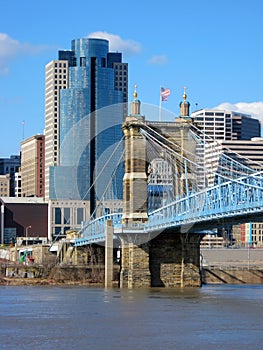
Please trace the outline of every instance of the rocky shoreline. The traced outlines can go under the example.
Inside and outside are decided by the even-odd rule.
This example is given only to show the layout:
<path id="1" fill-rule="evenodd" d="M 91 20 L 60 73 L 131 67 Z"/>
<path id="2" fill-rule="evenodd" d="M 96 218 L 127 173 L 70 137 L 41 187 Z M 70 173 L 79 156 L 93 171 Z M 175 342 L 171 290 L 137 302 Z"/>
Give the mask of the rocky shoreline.
<path id="1" fill-rule="evenodd" d="M 5 277 L 0 277 L 0 286 L 45 286 L 43 285 L 64 286 L 103 286 L 103 284 L 101 283 L 91 283 L 88 281 L 69 281 L 71 280 L 63 281 L 57 281 L 52 279 L 32 278 L 27 278 Z"/>
<path id="2" fill-rule="evenodd" d="M 23 286 L 46 285 L 67 286 L 65 285 L 76 286 L 104 286 L 104 266 L 95 266 L 91 267 L 83 266 L 58 265 L 46 267 L 34 264 L 28 265 L 6 262 L 1 264 L 0 265 L 0 286 Z M 114 274 L 114 280 L 113 285 L 118 286 L 118 271 L 116 270 Z"/>

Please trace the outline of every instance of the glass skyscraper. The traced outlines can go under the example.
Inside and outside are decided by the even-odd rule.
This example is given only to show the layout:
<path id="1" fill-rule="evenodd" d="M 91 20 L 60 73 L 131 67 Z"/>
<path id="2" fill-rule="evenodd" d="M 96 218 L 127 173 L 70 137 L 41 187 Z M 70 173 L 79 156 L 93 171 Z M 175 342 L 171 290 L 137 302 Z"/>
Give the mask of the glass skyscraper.
<path id="1" fill-rule="evenodd" d="M 57 163 L 49 163 L 49 199 L 78 199 L 90 201 L 90 213 L 94 212 L 97 202 L 101 200 L 121 156 L 122 152 L 122 132 L 121 125 L 127 110 L 128 80 L 128 63 L 122 63 L 122 53 L 109 53 L 109 41 L 102 39 L 84 38 L 72 40 L 70 51 L 59 51 L 57 63 L 61 63 L 67 73 L 65 86 L 61 86 L 59 77 L 53 72 L 53 81 L 57 81 L 59 94 L 53 102 L 58 101 L 56 121 L 57 133 L 53 132 L 54 137 L 59 143 L 59 150 L 56 155 Z M 115 198 L 122 199 L 122 187 L 123 167 L 121 163 L 114 179 L 115 184 L 111 185 Z M 56 90 L 56 83 L 51 89 Z"/>

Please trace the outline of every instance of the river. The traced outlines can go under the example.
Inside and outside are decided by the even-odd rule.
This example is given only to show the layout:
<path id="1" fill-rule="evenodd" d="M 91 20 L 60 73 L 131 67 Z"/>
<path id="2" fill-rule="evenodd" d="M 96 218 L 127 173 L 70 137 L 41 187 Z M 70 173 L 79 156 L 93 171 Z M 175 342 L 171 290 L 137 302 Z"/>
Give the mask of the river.
<path id="1" fill-rule="evenodd" d="M 263 349 L 263 285 L 206 285 L 199 289 L 150 289 L 142 290 L 108 289 L 89 287 L 28 286 L 0 286 L 0 349 L 17 350 L 65 350 L 69 349 L 116 350 L 198 349 Z"/>

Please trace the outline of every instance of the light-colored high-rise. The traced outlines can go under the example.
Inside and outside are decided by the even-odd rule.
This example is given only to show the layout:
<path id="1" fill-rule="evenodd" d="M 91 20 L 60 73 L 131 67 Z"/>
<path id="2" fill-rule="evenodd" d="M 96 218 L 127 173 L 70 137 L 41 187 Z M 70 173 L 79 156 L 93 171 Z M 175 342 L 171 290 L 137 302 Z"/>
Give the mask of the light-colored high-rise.
<path id="1" fill-rule="evenodd" d="M 54 60 L 46 65 L 45 74 L 45 198 L 48 199 L 49 197 L 50 180 L 49 173 L 50 166 L 55 166 L 59 165 L 59 138 L 60 116 L 59 112 L 60 104 L 60 90 L 68 87 L 68 60 Z"/>
<path id="2" fill-rule="evenodd" d="M 200 172 L 200 178 L 203 186 L 212 186 L 216 180 L 215 173 L 219 171 L 221 175 L 228 175 L 229 171 L 229 166 L 225 161 L 225 156 L 229 156 L 246 166 L 250 167 L 256 170 L 261 168 L 263 161 L 263 142 L 260 138 L 260 124 L 259 120 L 252 118 L 251 115 L 232 111 L 212 109 L 203 109 L 191 113 L 192 121 L 197 127 L 201 131 L 200 136 L 204 144 L 200 144 L 198 149 L 202 165 L 201 169 L 206 169 Z M 224 237 L 231 241 L 234 236 L 235 242 L 244 241 L 256 244 L 256 242 L 262 242 L 262 233 L 260 234 L 256 227 L 262 227 L 262 223 L 251 223 L 233 227 L 228 227 L 222 230 L 227 232 L 228 237 Z M 225 174 L 223 166 L 219 167 L 222 162 L 225 162 Z M 245 232 L 242 236 L 239 232 Z M 237 175 L 239 170 L 235 169 Z"/>
<path id="3" fill-rule="evenodd" d="M 206 141 L 213 140 L 249 140 L 253 137 L 260 137 L 260 122 L 256 119 L 252 118 L 251 115 L 247 114 L 239 113 L 231 111 L 212 109 L 204 109 L 193 112 L 191 115 L 192 121 L 202 132 Z"/>

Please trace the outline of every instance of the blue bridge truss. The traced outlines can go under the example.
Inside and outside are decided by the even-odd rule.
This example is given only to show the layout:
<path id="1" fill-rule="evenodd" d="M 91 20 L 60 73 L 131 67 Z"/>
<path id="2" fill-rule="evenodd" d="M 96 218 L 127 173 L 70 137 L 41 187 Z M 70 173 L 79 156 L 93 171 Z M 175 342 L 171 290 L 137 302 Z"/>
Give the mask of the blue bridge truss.
<path id="1" fill-rule="evenodd" d="M 217 173 L 210 170 L 210 176 L 214 177 L 213 185 L 201 187 L 197 185 L 193 185 L 193 169 L 191 174 L 189 174 L 189 169 L 196 168 L 195 179 L 199 179 L 197 175 L 208 170 L 202 168 L 203 164 L 195 160 L 190 155 L 189 159 L 182 155 L 183 152 L 175 152 L 173 148 L 174 162 L 177 163 L 180 156 L 180 165 L 184 170 L 184 179 L 185 189 L 183 193 L 175 198 L 170 198 L 164 202 L 157 208 L 148 213 L 148 222 L 131 226 L 122 225 L 122 213 L 111 213 L 91 220 L 84 224 L 81 230 L 82 237 L 75 240 L 75 246 L 79 246 L 93 243 L 97 243 L 105 241 L 105 229 L 107 220 L 112 220 L 115 238 L 117 238 L 119 233 L 124 233 L 131 229 L 135 229 L 139 232 L 148 233 L 168 229 L 177 228 L 185 226 L 192 227 L 212 228 L 220 226 L 220 222 L 230 222 L 259 221 L 259 218 L 263 218 L 263 171 L 256 171 L 237 161 L 237 156 L 233 159 L 226 155 L 222 156 L 218 161 Z M 159 143 L 159 148 L 157 153 L 164 150 L 164 146 L 159 140 L 155 140 L 143 128 L 142 133 L 149 141 Z M 194 133 L 194 137 L 197 143 L 202 144 L 202 139 Z M 149 185 L 150 192 L 153 193 L 154 186 Z M 155 189 L 161 188 L 163 190 L 164 186 L 157 185 Z M 172 191 L 168 185 L 169 192 Z M 171 159 L 171 152 L 168 157 Z"/>

